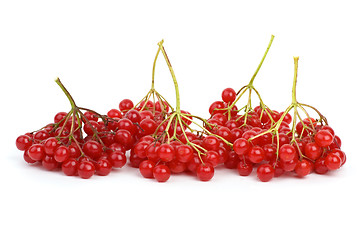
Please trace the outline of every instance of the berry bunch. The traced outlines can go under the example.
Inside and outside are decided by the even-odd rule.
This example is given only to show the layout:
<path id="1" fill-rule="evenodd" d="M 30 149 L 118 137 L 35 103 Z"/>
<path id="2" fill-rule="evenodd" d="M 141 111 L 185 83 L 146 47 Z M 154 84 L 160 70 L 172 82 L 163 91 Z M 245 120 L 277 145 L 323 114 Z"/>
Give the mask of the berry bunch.
<path id="1" fill-rule="evenodd" d="M 258 165 L 257 172 L 257 176 L 260 180 L 265 182 L 270 180 L 274 177 L 279 177 L 285 172 L 294 172 L 298 177 L 303 177 L 314 171 L 319 174 L 324 174 L 330 170 L 335 170 L 340 168 L 346 161 L 346 154 L 340 149 L 341 145 L 341 139 L 335 134 L 333 129 L 329 126 L 326 118 L 315 108 L 309 105 L 298 102 L 296 98 L 296 92 L 298 61 L 298 57 L 295 57 L 295 70 L 292 93 L 292 102 L 288 108 L 283 112 L 279 113 L 268 109 L 264 109 L 260 106 L 255 107 L 251 116 L 259 119 L 258 124 L 244 124 L 240 125 L 239 129 L 245 128 L 242 135 L 239 134 L 237 139 L 233 142 L 233 150 L 238 154 L 237 162 L 231 163 L 230 167 L 234 169 L 236 164 L 238 172 L 241 176 L 248 176 L 252 171 L 254 166 Z M 310 116 L 306 108 L 313 110 L 320 117 L 316 120 Z M 303 119 L 297 110 L 301 110 L 305 116 Z M 289 112 L 293 110 L 293 118 Z"/>
<path id="2" fill-rule="evenodd" d="M 324 174 L 330 170 L 339 169 L 346 161 L 346 155 L 341 149 L 341 140 L 329 125 L 327 120 L 315 107 L 297 102 L 296 93 L 298 58 L 294 58 L 295 67 L 292 94 L 292 101 L 288 108 L 281 112 L 269 108 L 263 101 L 253 82 L 263 63 L 274 39 L 273 35 L 262 59 L 250 81 L 237 92 L 231 88 L 227 88 L 222 91 L 222 101 L 214 101 L 209 108 L 210 117 L 208 120 L 181 110 L 178 84 L 173 69 L 163 45 L 163 40 L 158 43 L 158 48 L 153 65 L 151 87 L 145 96 L 135 105 L 131 99 L 123 99 L 119 104 L 119 109 L 110 109 L 105 116 L 86 108 L 78 107 L 70 94 L 58 78 L 56 82 L 70 101 L 71 107 L 70 112 L 60 112 L 55 115 L 54 122 L 36 131 L 19 136 L 16 140 L 17 149 L 24 151 L 24 160 L 31 164 L 40 164 L 47 170 L 61 169 L 64 174 L 70 176 L 78 175 L 82 178 L 90 178 L 95 174 L 103 176 L 108 175 L 113 168 L 121 168 L 126 164 L 128 155 L 130 165 L 139 169 L 141 175 L 146 178 L 153 178 L 160 182 L 166 182 L 172 174 L 190 172 L 202 181 L 212 180 L 216 166 L 223 165 L 230 169 L 237 169 L 240 176 L 249 176 L 256 166 L 258 179 L 265 182 L 286 172 L 293 172 L 301 178 L 312 172 Z M 156 63 L 160 52 L 164 56 L 173 80 L 176 96 L 176 104 L 175 108 L 154 88 L 154 80 Z M 237 107 L 246 92 L 249 96 L 243 107 Z M 252 95 L 258 97 L 259 105 L 252 108 Z M 310 112 L 319 117 L 313 118 Z"/>
<path id="3" fill-rule="evenodd" d="M 107 175 L 111 172 L 112 168 L 120 168 L 124 166 L 126 162 L 126 157 L 125 153 L 128 146 L 123 144 L 125 141 L 130 144 L 132 140 L 131 134 L 123 134 L 120 129 L 135 129 L 134 124 L 128 119 L 118 120 L 123 115 L 120 111 L 113 109 L 108 112 L 108 115 L 101 115 L 94 111 L 86 108 L 78 107 L 70 94 L 58 78 L 56 82 L 60 87 L 68 98 L 71 104 L 71 109 L 68 113 L 64 112 L 57 113 L 54 117 L 54 123 L 51 123 L 36 131 L 19 136 L 16 140 L 16 145 L 19 150 L 24 151 L 24 160 L 31 164 L 41 163 L 44 168 L 51 171 L 52 170 L 61 169 L 64 174 L 70 176 L 76 175 L 86 179 L 91 177 L 95 174 L 103 176 Z"/>

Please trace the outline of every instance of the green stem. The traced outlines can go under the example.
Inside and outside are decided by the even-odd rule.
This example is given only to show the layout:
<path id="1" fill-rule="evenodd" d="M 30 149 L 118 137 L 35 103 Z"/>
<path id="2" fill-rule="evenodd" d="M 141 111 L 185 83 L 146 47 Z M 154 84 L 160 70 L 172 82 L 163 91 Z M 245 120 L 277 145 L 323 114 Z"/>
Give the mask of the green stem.
<path id="1" fill-rule="evenodd" d="M 178 113 L 182 112 L 180 110 L 180 98 L 178 85 L 175 74 L 174 73 L 172 66 L 170 62 L 167 54 L 163 46 L 163 40 L 157 44 L 159 45 L 159 46 L 162 52 L 167 64 L 171 74 L 175 88 L 176 94 L 176 112 Z"/>
<path id="2" fill-rule="evenodd" d="M 154 85 L 155 69 L 157 60 L 160 50 L 161 50 L 160 47 L 159 47 L 156 54 L 153 65 L 152 76 L 152 84 L 151 89 L 154 89 Z M 161 45 L 163 44 L 163 40 L 158 44 L 162 44 Z"/>
<path id="3" fill-rule="evenodd" d="M 296 94 L 297 77 L 298 75 L 298 63 L 299 57 L 294 57 L 294 76 L 292 90 L 292 104 L 297 103 Z"/>
<path id="4" fill-rule="evenodd" d="M 76 107 L 75 101 L 74 100 L 68 91 L 61 82 L 59 78 L 58 77 L 55 81 L 59 86 L 65 94 L 70 102 L 70 103 L 72 107 L 72 109 L 75 109 Z"/>
<path id="5" fill-rule="evenodd" d="M 253 82 L 262 65 L 270 48 L 272 44 L 274 37 L 274 35 L 272 35 L 270 41 L 263 57 L 262 58 L 262 59 L 255 72 L 250 81 L 248 85 L 251 86 L 253 85 Z"/>

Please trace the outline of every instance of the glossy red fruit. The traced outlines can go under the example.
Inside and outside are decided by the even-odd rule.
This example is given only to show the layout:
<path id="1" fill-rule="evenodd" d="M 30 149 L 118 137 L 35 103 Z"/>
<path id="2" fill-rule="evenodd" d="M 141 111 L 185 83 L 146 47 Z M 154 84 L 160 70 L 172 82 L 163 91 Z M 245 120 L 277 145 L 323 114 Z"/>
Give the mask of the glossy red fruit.
<path id="1" fill-rule="evenodd" d="M 47 155 L 52 155 L 50 156 L 54 155 L 55 151 L 60 144 L 59 144 L 58 140 L 54 137 L 51 137 L 47 139 L 44 144 L 44 150 Z"/>
<path id="2" fill-rule="evenodd" d="M 226 168 L 233 169 L 237 168 L 238 162 L 239 164 L 240 159 L 238 155 L 235 151 L 230 151 L 229 150 L 227 159 L 224 163 L 224 165 Z"/>
<path id="3" fill-rule="evenodd" d="M 32 160 L 36 161 L 40 161 L 45 157 L 45 153 L 44 148 L 42 144 L 33 144 L 33 145 L 29 147 L 28 151 L 28 155 Z"/>
<path id="4" fill-rule="evenodd" d="M 172 161 L 171 161 L 167 164 L 172 174 L 173 173 L 181 173 L 185 171 L 187 169 L 186 164 L 186 163 L 181 162 L 176 159 Z"/>
<path id="5" fill-rule="evenodd" d="M 267 182 L 271 180 L 274 176 L 275 172 L 273 168 L 270 164 L 261 164 L 257 169 L 257 176 L 261 182 Z"/>
<path id="6" fill-rule="evenodd" d="M 279 166 L 285 171 L 289 172 L 294 170 L 298 162 L 298 158 L 296 157 L 288 161 L 279 161 Z"/>
<path id="7" fill-rule="evenodd" d="M 34 133 L 33 137 L 36 142 L 37 139 L 37 142 L 40 142 L 50 137 L 49 133 L 48 132 L 44 130 L 41 130 L 39 131 L 35 133 Z"/>
<path id="8" fill-rule="evenodd" d="M 252 163 L 251 163 L 247 161 L 248 162 L 241 160 L 243 161 L 239 161 L 237 166 L 237 170 L 240 176 L 246 176 L 250 175 L 253 169 L 253 167 Z"/>
<path id="9" fill-rule="evenodd" d="M 117 125 L 118 129 L 123 129 L 128 131 L 132 134 L 136 133 L 135 132 L 135 127 L 132 121 L 126 118 L 125 118 L 118 120 Z"/>
<path id="10" fill-rule="evenodd" d="M 165 182 L 170 178 L 171 172 L 170 174 L 170 169 L 165 165 L 160 164 L 160 165 L 155 166 L 153 169 L 153 175 L 155 179 L 159 182 Z"/>
<path id="11" fill-rule="evenodd" d="M 322 148 L 319 146 L 314 142 L 309 142 L 311 143 L 307 143 L 304 149 L 304 155 L 309 158 L 309 159 L 314 160 L 318 159 L 322 154 Z"/>
<path id="12" fill-rule="evenodd" d="M 43 157 L 42 163 L 41 161 L 43 167 L 47 170 L 51 171 L 56 169 L 57 167 L 58 169 L 59 163 L 56 161 L 55 160 L 53 156 L 45 155 L 44 159 Z"/>
<path id="13" fill-rule="evenodd" d="M 316 144 L 321 147 L 327 147 L 333 142 L 334 138 L 334 136 L 327 130 L 320 130 L 315 134 L 314 139 Z"/>
<path id="14" fill-rule="evenodd" d="M 191 147 L 187 145 L 181 145 L 176 148 L 176 159 L 181 162 L 186 163 L 190 161 L 193 157 L 193 151 L 192 147 Z"/>
<path id="15" fill-rule="evenodd" d="M 20 135 L 16 140 L 16 146 L 19 150 L 24 151 L 28 149 L 32 144 L 32 142 L 30 137 L 26 135 Z"/>
<path id="16" fill-rule="evenodd" d="M 202 181 L 208 181 L 212 179 L 214 175 L 214 169 L 212 165 L 208 163 L 204 164 L 201 164 L 198 166 L 196 171 L 198 179 Z"/>
<path id="17" fill-rule="evenodd" d="M 309 161 L 302 159 L 304 160 L 298 161 L 294 170 L 296 174 L 300 177 L 303 177 L 309 174 L 311 171 L 312 166 L 311 165 Z"/>
<path id="18" fill-rule="evenodd" d="M 60 163 L 66 161 L 70 156 L 70 149 L 69 151 L 68 147 L 62 145 L 62 146 L 57 147 L 56 151 L 55 149 L 54 158 L 55 160 Z"/>
<path id="19" fill-rule="evenodd" d="M 100 126 L 98 122 L 93 120 L 89 120 L 91 121 L 85 122 L 83 129 L 86 134 L 91 136 L 95 133 L 93 132 L 96 131 L 98 132 L 100 128 Z"/>
<path id="20" fill-rule="evenodd" d="M 211 150 L 209 151 L 207 151 L 205 157 L 204 156 L 204 161 L 205 163 L 209 163 L 214 167 L 216 167 L 220 162 L 220 157 L 218 153 L 218 152 Z"/>
<path id="21" fill-rule="evenodd" d="M 319 174 L 323 174 L 327 173 L 329 169 L 327 167 L 325 163 L 325 159 L 323 158 L 319 158 L 321 159 L 316 160 L 314 164 L 314 171 Z"/>
<path id="22" fill-rule="evenodd" d="M 102 147 L 100 143 L 96 141 L 92 140 L 88 140 L 83 146 L 83 152 L 89 157 L 93 159 L 96 159 L 100 157 L 103 151 L 102 152 Z"/>
<path id="23" fill-rule="evenodd" d="M 200 158 L 199 160 L 198 154 L 194 154 L 192 159 L 187 163 L 187 168 L 190 172 L 195 173 L 196 173 L 197 168 L 201 163 L 202 165 Z"/>
<path id="24" fill-rule="evenodd" d="M 142 135 L 150 135 L 154 133 L 157 127 L 157 125 L 155 121 L 151 119 L 147 118 L 143 119 L 140 123 L 140 126 L 142 129 L 143 130 Z"/>
<path id="25" fill-rule="evenodd" d="M 108 159 L 112 165 L 113 168 L 121 168 L 126 164 L 127 158 L 126 160 L 126 156 L 123 152 L 119 151 L 113 151 L 108 155 Z"/>
<path id="26" fill-rule="evenodd" d="M 341 158 L 337 155 L 332 153 L 330 153 L 325 157 L 325 161 L 324 162 L 326 166 L 329 170 L 335 170 L 340 168 L 342 162 Z"/>
<path id="27" fill-rule="evenodd" d="M 333 142 L 332 143 L 329 147 L 331 149 L 340 149 L 341 147 L 341 143 L 342 145 L 341 139 L 336 135 L 334 138 Z"/>
<path id="28" fill-rule="evenodd" d="M 129 99 L 123 99 L 119 104 L 119 108 L 122 112 L 126 112 L 134 107 L 134 106 L 133 102 Z"/>
<path id="29" fill-rule="evenodd" d="M 141 117 L 140 113 L 136 110 L 132 109 L 134 110 L 130 110 L 126 113 L 125 117 L 132 121 L 134 123 L 139 123 L 141 121 Z"/>
<path id="30" fill-rule="evenodd" d="M 246 139 L 242 138 L 238 138 L 238 139 L 234 141 L 233 145 L 233 149 L 238 155 L 242 155 L 247 154 L 250 149 L 250 145 L 248 141 Z"/>
<path id="31" fill-rule="evenodd" d="M 134 143 L 134 140 L 131 133 L 127 130 L 123 129 L 119 129 L 116 133 L 115 136 L 115 140 L 118 144 L 119 143 L 124 146 L 126 150 L 127 150 L 131 149 Z"/>
<path id="32" fill-rule="evenodd" d="M 101 176 L 105 176 L 109 174 L 110 173 L 112 169 L 112 165 L 110 161 L 108 159 L 104 158 L 101 158 L 97 161 L 96 166 L 96 174 Z"/>
<path id="33" fill-rule="evenodd" d="M 29 157 L 28 153 L 28 150 L 25 150 L 23 156 L 24 159 L 27 163 L 32 164 L 38 162 L 33 160 Z"/>
<path id="34" fill-rule="evenodd" d="M 203 147 L 208 150 L 212 150 L 217 151 L 219 148 L 219 139 L 217 137 L 210 135 L 208 136 L 206 136 L 203 140 Z"/>
<path id="35" fill-rule="evenodd" d="M 253 163 L 259 163 L 265 159 L 265 154 L 264 149 L 258 146 L 253 146 L 255 147 L 250 148 L 249 152 L 247 154 L 249 161 L 251 161 Z"/>
<path id="36" fill-rule="evenodd" d="M 80 162 L 77 167 L 77 171 L 79 176 L 84 179 L 87 179 L 93 176 L 95 172 L 95 167 L 93 163 L 87 160 L 84 160 Z"/>
<path id="37" fill-rule="evenodd" d="M 155 167 L 155 163 L 153 161 L 149 160 L 145 160 L 140 163 L 139 168 L 141 175 L 146 178 L 151 178 L 155 177 L 153 175 L 153 168 Z"/>
<path id="38" fill-rule="evenodd" d="M 288 161 L 292 160 L 295 156 L 296 155 L 296 151 L 294 147 L 292 145 L 288 144 L 283 144 L 279 149 L 279 157 L 281 161 Z"/>
<path id="39" fill-rule="evenodd" d="M 169 144 L 161 144 L 157 150 L 157 154 L 162 161 L 167 162 L 172 161 L 175 157 L 175 149 Z"/>
<path id="40" fill-rule="evenodd" d="M 147 147 L 151 144 L 149 142 L 143 141 L 138 143 L 134 146 L 134 150 L 135 154 L 141 158 L 146 158 L 146 151 Z"/>
<path id="41" fill-rule="evenodd" d="M 226 108 L 225 107 L 225 103 L 221 101 L 216 101 L 214 102 L 210 105 L 209 112 L 212 116 L 213 115 L 217 113 L 223 113 L 226 111 L 222 109 Z"/>
<path id="42" fill-rule="evenodd" d="M 234 89 L 232 88 L 227 88 L 222 91 L 222 100 L 227 103 L 233 103 L 236 98 L 236 93 Z"/>
<path id="43" fill-rule="evenodd" d="M 73 176 L 77 174 L 77 168 L 78 162 L 77 160 L 73 158 L 69 158 L 67 161 L 63 162 L 61 166 L 62 170 L 63 173 L 68 176 Z"/>

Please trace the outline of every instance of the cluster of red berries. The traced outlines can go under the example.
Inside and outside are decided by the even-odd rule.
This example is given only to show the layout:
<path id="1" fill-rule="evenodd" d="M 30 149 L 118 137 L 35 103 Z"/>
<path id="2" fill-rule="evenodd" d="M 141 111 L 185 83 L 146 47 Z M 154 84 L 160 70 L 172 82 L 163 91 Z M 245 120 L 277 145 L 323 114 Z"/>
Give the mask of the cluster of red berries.
<path id="1" fill-rule="evenodd" d="M 64 174 L 70 176 L 76 175 L 86 179 L 96 174 L 103 176 L 108 175 L 113 168 L 122 168 L 129 158 L 130 166 L 138 168 L 143 177 L 155 179 L 159 182 L 166 182 L 172 174 L 187 172 L 194 174 L 200 181 L 208 181 L 213 178 L 216 167 L 222 165 L 230 169 L 237 169 L 240 176 L 249 176 L 254 168 L 257 167 L 257 176 L 261 181 L 266 182 L 287 172 L 294 172 L 298 177 L 303 177 L 313 172 L 320 174 L 339 169 L 346 161 L 346 155 L 341 149 L 341 140 L 327 122 L 326 118 L 315 108 L 305 104 L 298 103 L 296 99 L 296 83 L 298 58 L 295 58 L 295 76 L 293 84 L 291 105 L 282 112 L 274 111 L 264 104 L 258 92 L 253 85 L 253 80 L 262 64 L 272 42 L 273 36 L 263 58 L 250 82 L 237 92 L 231 88 L 224 89 L 222 93 L 222 101 L 214 101 L 209 108 L 210 118 L 207 120 L 180 109 L 178 85 L 173 70 L 161 41 L 156 56 L 153 69 L 152 87 L 146 96 L 136 105 L 129 99 L 122 100 L 119 104 L 119 109 L 111 109 L 105 116 L 89 109 L 78 107 L 69 93 L 58 78 L 56 81 L 70 101 L 72 107 L 70 112 L 60 112 L 55 115 L 54 122 L 36 131 L 19 136 L 16 140 L 17 149 L 24 151 L 24 160 L 31 164 L 40 163 L 47 170 L 61 169 Z M 169 67 L 176 90 L 176 110 L 154 89 L 154 71 L 157 57 L 161 50 Z M 238 102 L 246 91 L 250 92 L 247 104 L 241 108 L 237 108 Z M 251 95 L 252 91 L 259 97 L 260 105 L 252 109 L 251 104 Z M 311 118 L 305 108 L 311 108 L 319 115 L 319 119 Z M 297 110 L 302 110 L 306 117 L 302 119 Z M 292 109 L 294 114 L 289 114 Z"/>

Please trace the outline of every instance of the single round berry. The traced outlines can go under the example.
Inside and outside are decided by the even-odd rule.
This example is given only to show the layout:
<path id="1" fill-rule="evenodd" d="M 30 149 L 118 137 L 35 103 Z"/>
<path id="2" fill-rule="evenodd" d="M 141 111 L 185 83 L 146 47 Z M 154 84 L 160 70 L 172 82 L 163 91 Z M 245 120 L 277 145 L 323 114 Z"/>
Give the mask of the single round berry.
<path id="1" fill-rule="evenodd" d="M 309 142 L 311 143 L 307 143 L 304 149 L 304 152 L 305 156 L 312 160 L 315 160 L 319 158 L 322 154 L 322 148 L 319 146 L 314 142 Z"/>
<path id="2" fill-rule="evenodd" d="M 190 161 L 193 157 L 193 151 L 192 147 L 191 147 L 187 145 L 180 145 L 175 149 L 176 151 L 176 159 L 181 162 L 186 163 Z"/>
<path id="3" fill-rule="evenodd" d="M 64 146 L 59 146 L 55 151 L 54 155 L 54 159 L 58 162 L 60 163 L 66 161 L 70 156 L 70 149 L 69 151 L 68 147 Z"/>
<path id="4" fill-rule="evenodd" d="M 46 170 L 51 171 L 56 169 L 57 167 L 58 169 L 59 164 L 54 158 L 53 156 L 45 155 L 45 156 L 42 161 L 42 165 Z"/>
<path id="5" fill-rule="evenodd" d="M 244 161 L 239 161 L 237 166 L 237 170 L 240 176 L 246 176 L 250 175 L 253 169 L 253 167 L 252 163 Z"/>
<path id="6" fill-rule="evenodd" d="M 339 156 L 333 153 L 329 153 L 325 158 L 325 163 L 326 167 L 330 170 L 335 170 L 340 168 L 342 160 L 341 159 Z"/>
<path id="7" fill-rule="evenodd" d="M 126 112 L 134 107 L 134 106 L 133 102 L 129 99 L 123 99 L 119 104 L 119 108 L 122 112 Z"/>
<path id="8" fill-rule="evenodd" d="M 329 169 L 327 167 L 325 163 L 325 159 L 323 158 L 319 158 L 321 159 L 316 160 L 314 164 L 314 171 L 319 174 L 323 174 L 327 173 Z"/>
<path id="9" fill-rule="evenodd" d="M 175 149 L 169 144 L 162 144 L 157 150 L 157 154 L 160 159 L 165 162 L 167 162 L 172 161 L 175 157 Z"/>
<path id="10" fill-rule="evenodd" d="M 155 167 L 155 163 L 153 161 L 149 160 L 145 160 L 140 163 L 139 168 L 141 175 L 146 178 L 151 178 L 155 177 L 153 175 L 153 168 Z"/>
<path id="11" fill-rule="evenodd" d="M 83 146 L 83 152 L 89 157 L 93 159 L 96 159 L 100 157 L 102 153 L 102 147 L 100 143 L 96 141 L 92 140 L 88 140 Z"/>
<path id="12" fill-rule="evenodd" d="M 248 141 L 249 140 L 247 140 L 243 138 L 238 138 L 238 139 L 234 141 L 233 145 L 233 149 L 238 155 L 242 155 L 247 154 L 250 149 L 250 145 Z"/>
<path id="13" fill-rule="evenodd" d="M 263 182 L 267 182 L 271 180 L 274 176 L 275 172 L 273 168 L 270 164 L 261 164 L 257 169 L 257 177 Z"/>
<path id="14" fill-rule="evenodd" d="M 203 140 L 203 147 L 208 150 L 212 150 L 217 151 L 219 148 L 219 139 L 217 137 L 210 135 L 208 136 L 206 136 Z"/>
<path id="15" fill-rule="evenodd" d="M 110 173 L 112 169 L 112 165 L 110 161 L 108 159 L 104 158 L 100 159 L 97 161 L 96 166 L 96 174 L 101 176 L 105 176 L 109 174 Z"/>
<path id="16" fill-rule="evenodd" d="M 255 146 L 251 148 L 250 149 L 247 155 L 250 162 L 251 161 L 253 163 L 258 163 L 262 162 L 265 158 L 265 153 L 262 147 L 256 146 Z"/>
<path id="17" fill-rule="evenodd" d="M 196 173 L 199 180 L 204 181 L 208 181 L 212 179 L 214 175 L 214 169 L 212 165 L 207 163 L 205 164 L 200 164 L 197 168 Z"/>
<path id="18" fill-rule="evenodd" d="M 222 100 L 227 103 L 233 103 L 236 98 L 236 93 L 234 89 L 230 88 L 227 88 L 222 91 Z"/>
<path id="19" fill-rule="evenodd" d="M 26 135 L 20 135 L 16 140 L 16 146 L 19 150 L 24 151 L 28 149 L 32 144 L 32 142 L 30 137 Z"/>
<path id="20" fill-rule="evenodd" d="M 127 158 L 126 160 L 126 155 L 122 152 L 117 150 L 112 152 L 108 155 L 108 159 L 112 165 L 113 168 L 121 168 L 126 164 Z"/>
<path id="21" fill-rule="evenodd" d="M 316 144 L 321 147 L 327 147 L 333 142 L 334 138 L 334 136 L 327 130 L 321 130 L 317 132 L 314 137 L 315 141 Z"/>
<path id="22" fill-rule="evenodd" d="M 69 158 L 67 161 L 63 162 L 61 166 L 62 170 L 63 173 L 68 176 L 73 176 L 77 174 L 77 168 L 78 162 L 77 160 L 73 158 Z"/>
<path id="23" fill-rule="evenodd" d="M 87 160 L 83 160 L 78 164 L 77 171 L 79 176 L 84 179 L 87 179 L 93 176 L 95 172 L 95 167 L 93 163 Z"/>
<path id="24" fill-rule="evenodd" d="M 155 179 L 159 182 L 165 182 L 170 178 L 171 172 L 170 174 L 170 169 L 165 165 L 160 164 L 160 165 L 155 166 L 153 169 L 153 175 Z"/>
<path id="25" fill-rule="evenodd" d="M 294 170 L 296 174 L 300 177 L 303 177 L 307 175 L 311 172 L 312 167 L 309 161 L 305 160 L 300 160 L 302 161 L 298 161 Z"/>
<path id="26" fill-rule="evenodd" d="M 292 145 L 288 144 L 285 144 L 281 146 L 279 150 L 279 157 L 281 161 L 288 161 L 292 160 L 295 156 L 296 155 L 296 151 L 295 149 Z"/>
<path id="27" fill-rule="evenodd" d="M 132 109 L 134 110 L 130 110 L 126 113 L 125 117 L 132 121 L 134 123 L 139 123 L 141 121 L 141 117 L 140 113 L 136 110 Z"/>
<path id="28" fill-rule="evenodd" d="M 33 145 L 29 147 L 28 151 L 28 155 L 32 160 L 36 161 L 40 161 L 45 157 L 45 153 L 44 148 L 42 144 L 33 144 Z"/>

